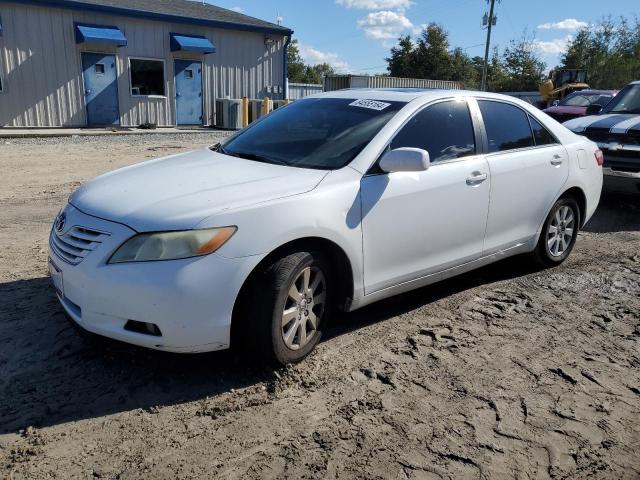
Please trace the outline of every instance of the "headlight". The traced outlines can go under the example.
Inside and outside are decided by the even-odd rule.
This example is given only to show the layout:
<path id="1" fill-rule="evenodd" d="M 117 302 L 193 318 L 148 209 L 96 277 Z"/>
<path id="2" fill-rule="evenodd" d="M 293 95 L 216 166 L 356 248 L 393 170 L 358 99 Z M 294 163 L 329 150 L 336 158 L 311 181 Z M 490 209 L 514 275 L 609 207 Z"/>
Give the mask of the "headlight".
<path id="1" fill-rule="evenodd" d="M 231 238 L 236 231 L 236 226 L 228 227 L 198 230 L 140 234 L 133 237 L 122 244 L 111 257 L 108 263 L 112 264 L 130 262 L 138 262 L 181 259 L 205 255 L 215 252 Z"/>

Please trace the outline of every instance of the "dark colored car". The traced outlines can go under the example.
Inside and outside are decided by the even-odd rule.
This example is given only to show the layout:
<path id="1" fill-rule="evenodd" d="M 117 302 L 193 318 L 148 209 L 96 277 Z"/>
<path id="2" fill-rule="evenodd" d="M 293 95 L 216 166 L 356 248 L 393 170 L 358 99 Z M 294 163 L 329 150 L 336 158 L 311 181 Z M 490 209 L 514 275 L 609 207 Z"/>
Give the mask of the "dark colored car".
<path id="1" fill-rule="evenodd" d="M 634 81 L 624 87 L 604 108 L 594 105 L 588 107 L 589 116 L 578 118 L 569 121 L 563 124 L 575 133 L 585 136 L 597 143 L 604 155 L 604 167 L 603 172 L 606 176 L 615 177 L 626 185 L 635 185 L 640 190 L 640 81 Z"/>
<path id="2" fill-rule="evenodd" d="M 587 106 L 596 104 L 602 107 L 606 106 L 609 101 L 617 94 L 617 91 L 609 90 L 599 90 L 587 89 L 571 93 L 556 105 L 545 109 L 543 111 L 559 122 L 564 122 L 579 117 L 586 116 Z"/>

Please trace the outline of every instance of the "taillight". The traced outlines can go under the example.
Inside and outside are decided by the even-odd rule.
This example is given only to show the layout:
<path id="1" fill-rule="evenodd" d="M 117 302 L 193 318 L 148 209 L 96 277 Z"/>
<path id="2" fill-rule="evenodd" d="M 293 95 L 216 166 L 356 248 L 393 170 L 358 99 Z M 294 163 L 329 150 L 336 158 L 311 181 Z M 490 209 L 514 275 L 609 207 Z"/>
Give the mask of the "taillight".
<path id="1" fill-rule="evenodd" d="M 602 166 L 604 162 L 604 158 L 603 153 L 601 150 L 596 150 L 595 153 L 595 159 L 597 163 L 598 166 Z"/>

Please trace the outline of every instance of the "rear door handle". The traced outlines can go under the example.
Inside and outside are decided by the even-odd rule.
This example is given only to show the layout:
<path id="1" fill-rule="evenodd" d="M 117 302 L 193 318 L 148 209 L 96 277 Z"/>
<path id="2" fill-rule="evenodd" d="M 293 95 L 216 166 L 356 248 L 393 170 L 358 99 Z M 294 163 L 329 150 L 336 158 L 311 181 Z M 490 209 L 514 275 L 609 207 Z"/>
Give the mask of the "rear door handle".
<path id="1" fill-rule="evenodd" d="M 551 165 L 555 166 L 559 166 L 560 165 L 563 163 L 563 160 L 561 156 L 559 155 L 554 155 L 552 160 L 551 161 Z"/>
<path id="2" fill-rule="evenodd" d="M 471 176 L 469 176 L 466 180 L 466 184 L 470 186 L 474 186 L 479 184 L 487 180 L 488 176 L 486 173 L 482 173 L 477 171 L 473 172 Z"/>

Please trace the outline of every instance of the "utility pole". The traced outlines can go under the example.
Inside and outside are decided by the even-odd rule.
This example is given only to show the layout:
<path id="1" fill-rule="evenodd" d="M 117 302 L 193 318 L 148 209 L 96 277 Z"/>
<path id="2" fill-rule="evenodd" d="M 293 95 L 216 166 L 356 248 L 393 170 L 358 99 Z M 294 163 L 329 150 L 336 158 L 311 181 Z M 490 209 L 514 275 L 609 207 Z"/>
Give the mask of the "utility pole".
<path id="1" fill-rule="evenodd" d="M 487 0 L 488 3 L 490 1 L 490 8 L 489 15 L 487 21 L 487 38 L 485 47 L 484 66 L 482 74 L 481 91 L 486 91 L 486 84 L 488 69 L 489 54 L 490 46 L 491 34 L 492 26 L 495 25 L 496 20 L 494 14 L 495 0 L 491 0 Z"/>

